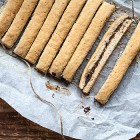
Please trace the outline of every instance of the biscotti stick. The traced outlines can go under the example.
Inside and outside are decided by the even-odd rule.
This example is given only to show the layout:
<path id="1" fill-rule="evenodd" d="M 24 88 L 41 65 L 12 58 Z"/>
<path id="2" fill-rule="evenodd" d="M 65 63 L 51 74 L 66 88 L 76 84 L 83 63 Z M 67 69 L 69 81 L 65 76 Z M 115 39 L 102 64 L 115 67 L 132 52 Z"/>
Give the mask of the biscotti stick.
<path id="1" fill-rule="evenodd" d="M 130 26 L 132 22 L 133 21 L 127 18 L 129 18 L 128 15 L 124 14 L 123 14 L 113 22 L 113 23 L 105 34 L 103 38 L 97 48 L 90 60 L 85 68 L 83 73 L 81 77 L 80 83 L 79 85 L 80 89 L 83 89 L 83 91 L 85 94 L 89 93 L 90 90 L 94 84 L 102 69 L 107 61 L 109 57 L 112 53 L 113 51 L 116 47 L 119 42 Z"/>
<path id="2" fill-rule="evenodd" d="M 40 0 L 37 7 L 36 8 L 32 18 L 29 23 L 27 27 L 26 28 L 26 29 L 17 46 L 14 51 L 14 53 L 23 58 L 25 58 L 25 57 L 29 50 L 32 44 L 41 28 L 51 8 L 54 2 L 54 0 Z"/>
<path id="3" fill-rule="evenodd" d="M 93 17 L 95 14 L 97 10 L 103 1 L 104 0 L 88 0 L 86 4 L 81 13 L 78 19 L 74 25 L 68 36 L 65 41 L 59 53 L 53 62 L 51 67 L 48 73 L 55 74 L 55 76 L 59 78 L 61 75 L 65 67 L 70 59 L 76 48 L 81 39 L 86 31 L 86 30 L 91 22 Z"/>
<path id="4" fill-rule="evenodd" d="M 44 73 L 47 72 L 52 62 L 60 48 L 64 40 L 68 34 L 71 28 L 78 16 L 86 1 L 87 0 L 71 0 L 71 1 L 68 6 L 59 23 L 56 29 L 47 45 L 43 53 L 40 58 L 38 63 L 36 67 L 38 70 Z"/>
<path id="5" fill-rule="evenodd" d="M 69 82 L 72 80 L 77 70 L 85 58 L 89 51 L 99 35 L 106 22 L 113 12 L 115 8 L 115 6 L 108 3 L 104 2 L 102 6 L 100 8 L 92 21 L 92 22 L 89 27 L 81 41 L 78 46 L 69 62 L 64 71 L 62 75 L 65 80 Z"/>
<path id="6" fill-rule="evenodd" d="M 16 41 L 20 34 L 27 22 L 31 15 L 39 0 L 24 0 L 24 1 L 21 7 L 14 20 L 10 27 L 5 35 L 2 39 L 2 43 L 8 48 L 12 48 L 12 47 Z"/>
<path id="7" fill-rule="evenodd" d="M 10 26 L 15 17 L 21 6 L 24 0 L 8 0 L 1 14 L 0 15 L 0 38 L 2 38 L 2 37 L 8 29 Z"/>
<path id="8" fill-rule="evenodd" d="M 111 96 L 114 91 L 118 86 L 126 72 L 133 60 L 136 56 L 138 52 L 140 49 L 140 21 L 136 29 L 127 46 L 121 56 L 118 60 L 110 75 L 109 76 L 103 86 L 95 97 L 95 98 L 99 103 L 104 104 L 108 101 L 109 97 Z"/>
<path id="9" fill-rule="evenodd" d="M 55 2 L 44 23 L 40 31 L 31 47 L 26 57 L 24 58 L 28 61 L 33 64 L 36 62 L 42 51 L 49 40 L 56 26 L 60 19 L 70 0 L 55 0 Z"/>

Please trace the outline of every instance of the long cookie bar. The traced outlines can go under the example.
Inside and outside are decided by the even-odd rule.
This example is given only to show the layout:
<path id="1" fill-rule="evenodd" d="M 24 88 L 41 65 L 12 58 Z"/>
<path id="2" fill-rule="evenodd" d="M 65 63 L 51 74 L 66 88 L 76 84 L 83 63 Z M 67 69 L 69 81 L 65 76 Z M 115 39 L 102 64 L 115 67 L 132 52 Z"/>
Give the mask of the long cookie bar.
<path id="1" fill-rule="evenodd" d="M 24 0 L 24 1 L 21 7 L 14 20 L 10 27 L 5 35 L 2 39 L 2 43 L 8 48 L 12 48 L 12 47 L 16 41 L 20 34 L 27 22 L 36 6 L 39 0 Z"/>
<path id="2" fill-rule="evenodd" d="M 103 86 L 95 97 L 95 98 L 99 103 L 104 104 L 106 103 L 114 91 L 118 86 L 126 72 L 133 60 L 136 56 L 138 52 L 140 49 L 140 21 L 137 27 L 128 44 L 121 56 L 118 60 L 110 75 L 109 76 Z"/>
<path id="3" fill-rule="evenodd" d="M 8 29 L 10 26 L 15 17 L 21 6 L 24 0 L 8 0 L 1 14 L 0 15 L 0 38 L 2 38 L 2 37 Z"/>
<path id="4" fill-rule="evenodd" d="M 95 14 L 97 10 L 103 1 L 104 0 L 90 0 L 89 2 L 88 0 L 80 15 L 77 21 L 74 25 L 68 36 L 65 41 L 59 53 L 53 62 L 51 67 L 49 71 L 49 73 L 53 74 L 57 77 L 59 78 L 61 75 L 65 67 L 70 59 L 76 48 L 81 39 L 86 31 L 86 30 L 91 22 L 93 17 Z"/>
<path id="5" fill-rule="evenodd" d="M 48 15 L 48 16 L 43 25 L 40 31 L 31 47 L 25 58 L 28 61 L 33 64 L 36 62 L 39 57 L 45 46 L 49 40 L 54 30 L 57 25 L 57 24 L 59 21 L 70 0 L 55 0 L 55 2 L 51 10 Z"/>
<path id="6" fill-rule="evenodd" d="M 78 46 L 69 62 L 64 71 L 62 75 L 65 80 L 69 82 L 72 80 L 76 72 L 83 61 L 91 48 L 94 43 L 99 35 L 106 22 L 113 12 L 115 8 L 115 6 L 108 3 L 104 2 L 100 8 L 92 21 L 92 22 L 89 27 L 81 41 Z"/>
<path id="7" fill-rule="evenodd" d="M 38 63 L 36 67 L 38 70 L 44 73 L 47 72 L 52 62 L 60 48 L 64 40 L 68 34 L 71 28 L 78 16 L 84 5 L 86 1 L 87 0 L 71 0 L 71 1 L 68 6 L 59 23 L 56 29 L 47 45 L 43 53 L 40 58 Z"/>
<path id="8" fill-rule="evenodd" d="M 14 51 L 15 54 L 23 58 L 25 58 L 25 57 L 29 50 L 36 37 L 44 22 L 54 2 L 54 0 L 40 0 L 37 7 L 36 8 L 32 18 L 29 23 L 27 27 L 26 28 L 26 29 L 17 46 Z"/>
<path id="9" fill-rule="evenodd" d="M 133 21 L 129 19 L 128 15 L 124 14 L 125 15 L 121 15 L 117 20 L 115 20 L 106 33 L 101 41 L 93 55 L 85 68 L 83 74 L 82 74 L 79 86 L 82 90 L 83 88 L 83 93 L 87 94 L 93 86 L 102 69 L 106 63 L 109 57 L 112 53 L 114 49 L 115 49 L 119 42 L 122 38 L 130 26 L 132 22 Z"/>

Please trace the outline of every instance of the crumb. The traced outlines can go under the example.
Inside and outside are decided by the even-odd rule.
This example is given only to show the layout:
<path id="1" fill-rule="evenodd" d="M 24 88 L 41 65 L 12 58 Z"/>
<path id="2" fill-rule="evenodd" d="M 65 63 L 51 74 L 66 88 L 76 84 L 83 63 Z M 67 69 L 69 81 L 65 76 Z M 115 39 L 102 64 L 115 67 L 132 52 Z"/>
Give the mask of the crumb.
<path id="1" fill-rule="evenodd" d="M 89 113 L 91 109 L 89 108 L 91 107 L 88 107 L 84 108 L 84 110 L 85 114 Z"/>
<path id="2" fill-rule="evenodd" d="M 114 19 L 110 19 L 109 22 L 114 22 L 116 20 Z"/>
<path id="3" fill-rule="evenodd" d="M 93 120 L 94 120 L 94 118 L 90 118 Z"/>
<path id="4" fill-rule="evenodd" d="M 55 95 L 55 94 L 53 92 L 52 97 L 53 99 Z"/>
<path id="5" fill-rule="evenodd" d="M 83 105 L 82 108 L 85 108 Z"/>

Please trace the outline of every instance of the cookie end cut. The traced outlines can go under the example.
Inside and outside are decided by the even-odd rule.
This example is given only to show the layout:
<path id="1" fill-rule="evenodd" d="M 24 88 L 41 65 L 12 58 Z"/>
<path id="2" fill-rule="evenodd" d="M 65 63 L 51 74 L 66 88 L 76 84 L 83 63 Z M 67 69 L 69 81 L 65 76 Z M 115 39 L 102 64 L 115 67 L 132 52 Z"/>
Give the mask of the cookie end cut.
<path id="1" fill-rule="evenodd" d="M 84 82 L 80 80 L 79 87 L 82 91 L 83 90 L 85 85 L 85 83 Z"/>
<path id="2" fill-rule="evenodd" d="M 98 94 L 95 96 L 95 99 L 99 104 L 104 105 L 105 105 L 107 101 L 103 99 L 102 100 L 102 96 L 101 98 Z"/>
<path id="3" fill-rule="evenodd" d="M 31 64 L 33 65 L 37 62 L 35 60 L 30 58 L 29 56 L 28 58 L 28 53 L 25 58 L 25 60 L 26 60 Z"/>
<path id="4" fill-rule="evenodd" d="M 62 82 L 63 80 L 66 84 L 70 84 L 71 82 L 72 81 L 66 78 L 62 75 L 61 76 Z"/>
<path id="5" fill-rule="evenodd" d="M 5 40 L 5 38 L 2 38 L 1 43 L 2 45 L 9 49 L 11 49 L 13 45 L 11 45 L 10 41 Z"/>
<path id="6" fill-rule="evenodd" d="M 49 75 L 50 74 L 54 77 L 55 77 L 59 79 L 61 79 L 61 75 L 62 74 L 51 71 L 51 68 L 49 71 Z"/>
<path id="7" fill-rule="evenodd" d="M 24 59 L 25 57 L 19 50 L 15 48 L 13 52 L 14 54 Z"/>
<path id="8" fill-rule="evenodd" d="M 42 68 L 40 66 L 36 65 L 35 69 L 39 72 L 43 74 L 46 74 L 46 71 Z"/>

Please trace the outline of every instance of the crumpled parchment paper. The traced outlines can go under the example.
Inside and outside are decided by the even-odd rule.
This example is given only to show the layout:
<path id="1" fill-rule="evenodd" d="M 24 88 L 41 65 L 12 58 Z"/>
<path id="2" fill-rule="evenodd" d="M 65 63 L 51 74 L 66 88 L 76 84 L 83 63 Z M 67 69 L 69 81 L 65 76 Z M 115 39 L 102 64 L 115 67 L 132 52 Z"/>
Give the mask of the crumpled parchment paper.
<path id="1" fill-rule="evenodd" d="M 94 96 L 98 91 L 101 86 L 102 86 L 113 67 L 117 59 L 126 45 L 128 40 L 133 32 L 135 27 L 132 28 L 123 39 L 119 44 L 117 48 L 112 55 L 107 64 L 101 73 L 89 97 L 82 97 L 81 91 L 77 87 L 79 79 L 84 67 L 88 61 L 86 60 L 77 73 L 73 82 L 73 84 L 67 85 L 55 79 L 50 76 L 44 76 L 36 72 L 32 67 L 32 78 L 33 86 L 36 92 L 44 99 L 54 104 L 62 115 L 64 135 L 79 139 L 86 140 L 127 140 L 131 138 L 136 136 L 140 131 L 140 67 L 139 54 L 127 72 L 122 82 L 109 101 L 106 105 L 102 107 L 96 102 L 94 102 Z M 50 129 L 59 133 L 61 133 L 60 125 L 59 116 L 57 112 L 53 107 L 42 102 L 35 96 L 31 88 L 29 81 L 30 71 L 26 64 L 19 60 L 6 54 L 2 47 L 0 49 L 0 97 L 4 100 L 20 113 L 21 115 L 34 122 L 46 128 Z M 62 89 L 68 88 L 69 93 L 67 95 L 63 93 L 47 89 L 45 84 L 48 80 L 51 84 L 58 85 Z M 95 49 L 99 41 L 107 28 L 109 24 L 109 22 L 100 36 L 98 40 L 93 47 L 93 49 L 87 57 L 88 59 Z M 113 18 L 121 13 L 119 11 L 111 17 Z"/>

